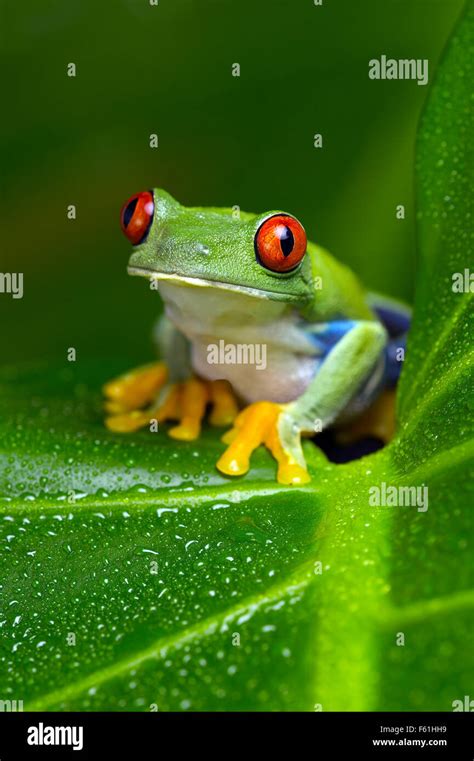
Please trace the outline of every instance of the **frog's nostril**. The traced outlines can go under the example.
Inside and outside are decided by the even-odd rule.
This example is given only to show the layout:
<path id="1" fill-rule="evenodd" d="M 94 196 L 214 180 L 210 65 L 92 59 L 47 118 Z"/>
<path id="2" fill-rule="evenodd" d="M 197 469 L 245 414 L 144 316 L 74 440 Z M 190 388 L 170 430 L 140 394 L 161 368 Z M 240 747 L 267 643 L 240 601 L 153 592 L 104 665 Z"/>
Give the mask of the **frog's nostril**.
<path id="1" fill-rule="evenodd" d="M 123 205 L 121 212 L 121 226 L 124 233 L 133 245 L 137 245 L 144 242 L 149 232 L 153 220 L 154 208 L 154 203 L 152 191 L 144 191 L 133 196 Z"/>

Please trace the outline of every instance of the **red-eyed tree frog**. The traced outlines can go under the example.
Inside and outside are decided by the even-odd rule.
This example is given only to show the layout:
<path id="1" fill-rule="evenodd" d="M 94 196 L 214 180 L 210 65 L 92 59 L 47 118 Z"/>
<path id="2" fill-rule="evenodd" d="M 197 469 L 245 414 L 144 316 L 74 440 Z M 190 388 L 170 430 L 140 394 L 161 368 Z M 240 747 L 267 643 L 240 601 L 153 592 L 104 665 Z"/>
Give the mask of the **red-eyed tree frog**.
<path id="1" fill-rule="evenodd" d="M 107 427 L 123 434 L 148 425 L 152 421 L 178 421 L 168 432 L 173 439 L 196 440 L 208 410 L 211 425 L 232 426 L 222 439 L 227 446 L 216 464 L 219 471 L 233 477 L 248 472 L 252 452 L 263 443 L 278 462 L 277 479 L 282 484 L 302 484 L 310 480 L 300 438 L 352 420 L 354 431 L 364 418 L 367 422 L 361 429 L 388 439 L 392 422 L 384 399 L 398 378 L 410 316 L 406 306 L 367 293 L 352 272 L 318 245 L 308 242 L 303 226 L 293 215 L 277 210 L 258 214 L 244 213 L 235 208 L 185 208 L 161 188 L 138 193 L 125 203 L 121 212 L 121 228 L 133 246 L 128 273 L 148 278 L 164 301 L 164 313 L 157 324 L 156 339 L 162 359 L 134 370 L 105 384 Z"/>

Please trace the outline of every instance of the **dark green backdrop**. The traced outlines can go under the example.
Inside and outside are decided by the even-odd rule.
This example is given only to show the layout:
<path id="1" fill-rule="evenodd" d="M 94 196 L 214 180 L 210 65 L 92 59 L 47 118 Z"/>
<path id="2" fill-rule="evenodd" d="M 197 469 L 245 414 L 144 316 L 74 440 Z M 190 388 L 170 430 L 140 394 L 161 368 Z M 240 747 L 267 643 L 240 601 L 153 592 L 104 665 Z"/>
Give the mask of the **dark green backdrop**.
<path id="1" fill-rule="evenodd" d="M 78 357 L 116 355 L 130 361 L 143 361 L 151 355 L 150 328 L 159 302 L 143 281 L 128 278 L 125 269 L 130 247 L 119 230 L 118 213 L 123 200 L 138 190 L 161 185 L 187 205 L 234 205 L 253 212 L 278 207 L 298 215 L 311 237 L 353 266 L 369 286 L 409 300 L 413 291 L 415 259 L 413 177 L 414 138 L 418 116 L 428 89 L 412 81 L 371 81 L 368 77 L 368 59 L 384 54 L 397 58 L 429 58 L 431 76 L 463 0 L 324 0 L 321 8 L 311 0 L 200 0 L 159 0 L 158 7 L 150 7 L 147 0 L 82 0 L 78 2 L 27 0 L 4 5 L 2 27 L 3 70 L 6 75 L 1 123 L 7 138 L 2 163 L 2 237 L 0 271 L 24 272 L 25 292 L 22 301 L 0 293 L 2 362 L 66 356 L 67 347 L 75 346 Z M 159 134 L 159 149 L 149 149 L 149 133 Z M 67 204 L 77 205 L 77 220 L 66 218 Z M 406 205 L 406 220 L 395 218 L 396 204 Z M 323 149 L 313 148 L 313 134 L 323 133 Z M 76 79 L 65 75 L 69 61 L 77 65 Z M 241 78 L 231 77 L 231 65 L 239 62 Z"/>

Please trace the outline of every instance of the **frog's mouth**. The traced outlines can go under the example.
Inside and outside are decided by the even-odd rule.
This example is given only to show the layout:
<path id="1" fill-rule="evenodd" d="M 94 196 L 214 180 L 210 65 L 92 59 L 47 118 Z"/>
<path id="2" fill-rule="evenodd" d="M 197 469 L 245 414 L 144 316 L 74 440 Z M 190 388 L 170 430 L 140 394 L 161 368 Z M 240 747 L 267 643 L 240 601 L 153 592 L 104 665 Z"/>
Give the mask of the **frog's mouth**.
<path id="1" fill-rule="evenodd" d="M 129 275 L 145 277 L 158 281 L 162 280 L 186 287 L 207 287 L 245 294 L 251 297 L 265 300 L 284 301 L 289 302 L 298 301 L 298 296 L 286 292 L 268 291 L 251 287 L 198 277 L 182 276 L 175 273 L 167 273 L 159 272 L 142 267 L 130 266 L 127 269 Z"/>

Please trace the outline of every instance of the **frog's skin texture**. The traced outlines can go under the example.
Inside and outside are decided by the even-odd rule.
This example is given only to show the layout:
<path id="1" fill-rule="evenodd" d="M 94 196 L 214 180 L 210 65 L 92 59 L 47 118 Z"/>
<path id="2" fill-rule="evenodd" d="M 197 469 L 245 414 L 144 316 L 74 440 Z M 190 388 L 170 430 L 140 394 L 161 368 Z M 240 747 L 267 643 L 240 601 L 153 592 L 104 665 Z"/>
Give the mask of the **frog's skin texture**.
<path id="1" fill-rule="evenodd" d="M 311 435 L 329 426 L 357 418 L 370 409 L 370 430 L 386 439 L 388 415 L 382 403 L 397 380 L 401 364 L 395 357 L 396 347 L 403 347 L 410 316 L 406 306 L 366 293 L 353 273 L 320 247 L 307 241 L 303 228 L 294 218 L 279 210 L 256 215 L 228 209 L 183 207 L 163 190 L 156 189 L 134 196 L 122 209 L 122 228 L 134 245 L 128 268 L 129 274 L 147 277 L 163 298 L 165 309 L 156 329 L 156 339 L 163 361 L 142 367 L 105 385 L 108 428 L 124 433 L 149 424 L 150 420 L 176 419 L 180 423 L 168 432 L 174 438 L 190 440 L 198 437 L 207 406 L 211 405 L 210 423 L 234 426 L 222 439 L 229 445 L 216 466 L 227 475 L 241 475 L 248 470 L 251 452 L 263 442 L 278 461 L 278 479 L 281 483 L 302 484 L 309 480 L 301 444 L 301 435 Z M 238 402 L 249 405 L 238 413 Z M 358 435 L 366 432 L 359 422 Z"/>

